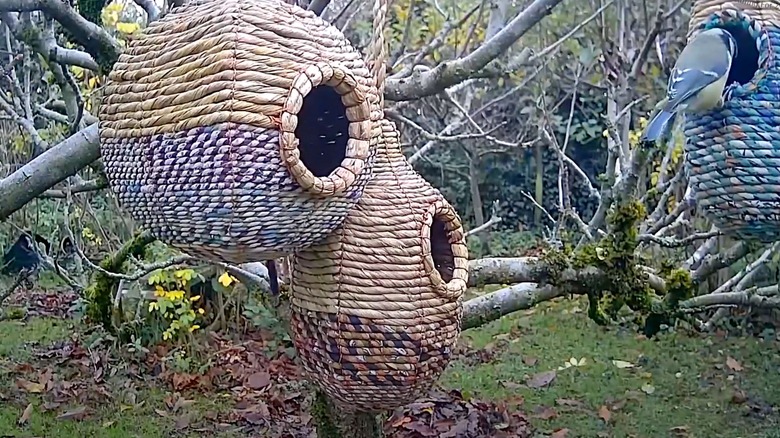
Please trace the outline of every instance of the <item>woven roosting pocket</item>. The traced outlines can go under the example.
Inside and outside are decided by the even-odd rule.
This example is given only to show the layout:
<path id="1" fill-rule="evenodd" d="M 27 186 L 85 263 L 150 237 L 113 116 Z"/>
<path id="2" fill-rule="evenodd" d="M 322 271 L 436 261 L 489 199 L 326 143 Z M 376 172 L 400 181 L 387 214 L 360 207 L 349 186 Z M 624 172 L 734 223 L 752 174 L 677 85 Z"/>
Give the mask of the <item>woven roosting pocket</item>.
<path id="1" fill-rule="evenodd" d="M 771 24 L 778 25 L 780 22 L 780 4 L 775 0 L 723 1 L 725 0 L 698 0 L 694 2 L 689 23 L 689 33 L 696 31 L 703 23 L 709 21 L 714 14 L 718 14 L 724 11 L 732 10 L 738 10 L 748 15 L 753 19 L 763 24 Z"/>
<path id="2" fill-rule="evenodd" d="M 723 107 L 703 114 L 688 116 L 685 123 L 686 165 L 690 183 L 699 208 L 721 231 L 741 238 L 768 241 L 776 240 L 780 229 L 780 66 L 774 52 L 780 41 L 780 29 L 770 24 L 763 24 L 740 11 L 725 9 L 717 12 L 698 25 L 697 30 L 715 27 L 725 28 L 734 35 L 738 43 L 738 55 L 735 59 L 727 82 L 739 84 L 726 93 Z"/>
<path id="3" fill-rule="evenodd" d="M 376 87 L 362 58 L 339 31 L 312 13 L 276 0 L 193 0 L 154 23 L 132 41 L 109 75 L 100 112 L 101 147 L 110 184 L 123 207 L 142 225 L 164 241 L 194 255 L 236 263 L 274 258 L 313 244 L 337 228 L 360 197 L 369 178 L 375 149 L 370 145 L 371 118 L 369 100 L 376 100 Z"/>
<path id="4" fill-rule="evenodd" d="M 459 336 L 463 294 L 466 288 L 468 255 L 459 217 L 438 191 L 415 172 L 402 155 L 396 129 L 393 123 L 384 119 L 373 179 L 369 182 L 361 199 L 340 228 L 319 245 L 295 253 L 293 260 L 291 298 L 294 339 L 305 374 L 344 409 L 366 411 L 386 410 L 407 404 L 427 391 L 447 365 L 454 344 Z"/>

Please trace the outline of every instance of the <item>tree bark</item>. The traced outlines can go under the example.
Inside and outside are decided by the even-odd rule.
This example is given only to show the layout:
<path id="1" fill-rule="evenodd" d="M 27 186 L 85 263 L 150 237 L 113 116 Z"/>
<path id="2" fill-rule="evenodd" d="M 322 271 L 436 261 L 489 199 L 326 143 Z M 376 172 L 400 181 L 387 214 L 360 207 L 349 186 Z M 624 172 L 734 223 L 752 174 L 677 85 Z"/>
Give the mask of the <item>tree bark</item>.
<path id="1" fill-rule="evenodd" d="M 74 175 L 79 171 L 100 157 L 98 126 L 93 124 L 51 148 L 0 181 L 0 221 L 7 219 L 11 214 L 53 186 Z"/>

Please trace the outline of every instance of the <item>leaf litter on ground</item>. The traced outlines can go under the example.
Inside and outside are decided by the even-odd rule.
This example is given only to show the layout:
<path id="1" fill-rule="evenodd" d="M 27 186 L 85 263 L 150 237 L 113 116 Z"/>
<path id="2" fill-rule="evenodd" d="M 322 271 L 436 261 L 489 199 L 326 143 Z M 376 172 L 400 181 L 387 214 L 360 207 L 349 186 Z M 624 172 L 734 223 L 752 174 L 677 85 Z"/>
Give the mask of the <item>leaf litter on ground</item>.
<path id="1" fill-rule="evenodd" d="M 106 405 L 116 405 L 119 412 L 137 409 L 146 403 L 175 431 L 207 432 L 229 428 L 248 436 L 316 438 L 316 428 L 310 412 L 313 402 L 313 388 L 302 381 L 297 365 L 284 345 L 269 347 L 270 334 L 250 330 L 238 339 L 212 333 L 207 336 L 210 366 L 202 372 L 178 373 L 166 366 L 165 357 L 169 352 L 165 347 L 152 347 L 144 357 L 124 355 L 111 348 L 111 342 L 96 342 L 88 350 L 77 333 L 66 340 L 35 348 L 30 363 L 20 363 L 11 371 L 14 384 L 8 399 L 25 409 L 18 421 L 20 425 L 28 423 L 34 412 L 50 412 L 60 421 L 75 420 L 96 421 L 106 429 L 114 423 L 98 417 Z M 431 436 L 446 438 L 531 437 L 533 430 L 525 414 L 517 409 L 522 400 L 515 404 L 464 399 L 459 392 L 433 389 L 428 396 L 398 410 L 385 424 L 388 438 L 421 438 Z M 212 400 L 216 395 L 224 396 L 231 407 L 221 412 L 210 412 L 196 416 L 189 408 L 198 403 L 198 393 Z M 556 376 L 553 370 L 528 378 L 534 387 L 547 387 Z M 168 393 L 161 402 L 144 400 L 143 391 L 161 386 Z M 40 403 L 31 404 L 30 396 L 41 397 Z"/>

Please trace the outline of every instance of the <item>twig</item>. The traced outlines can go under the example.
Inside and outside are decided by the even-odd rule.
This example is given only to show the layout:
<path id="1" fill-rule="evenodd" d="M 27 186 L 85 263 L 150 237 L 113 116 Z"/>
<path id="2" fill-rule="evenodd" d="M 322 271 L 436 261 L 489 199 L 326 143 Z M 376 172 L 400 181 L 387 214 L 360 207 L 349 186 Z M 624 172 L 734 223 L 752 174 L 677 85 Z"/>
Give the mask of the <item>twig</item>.
<path id="1" fill-rule="evenodd" d="M 81 16 L 66 3 L 59 0 L 4 0 L 0 5 L 0 12 L 30 12 L 42 10 L 55 19 L 66 29 L 70 32 L 75 39 L 86 48 L 91 55 L 98 61 L 103 61 L 107 67 L 112 65 L 118 57 L 122 50 L 120 44 L 102 28 Z"/>
<path id="2" fill-rule="evenodd" d="M 540 129 L 540 133 L 553 150 L 558 156 L 560 160 L 573 170 L 586 184 L 589 196 L 599 200 L 601 199 L 601 194 L 595 188 L 591 182 L 589 176 L 584 171 L 576 162 L 566 155 L 564 151 L 558 146 L 558 143 L 554 136 L 550 134 L 550 133 L 546 127 Z"/>
<path id="3" fill-rule="evenodd" d="M 767 249 L 754 261 L 746 266 L 735 275 L 715 290 L 712 294 L 720 294 L 725 293 L 734 287 L 738 291 L 743 290 L 752 285 L 753 278 L 760 272 L 758 268 L 768 263 L 770 259 L 780 248 L 780 242 L 775 242 L 771 247 Z M 727 309 L 720 309 L 703 324 L 703 329 L 707 331 L 711 330 L 719 320 L 726 316 L 728 312 Z"/>
<path id="4" fill-rule="evenodd" d="M 491 216 L 489 220 L 481 225 L 475 228 L 470 230 L 464 234 L 464 237 L 468 237 L 472 235 L 475 235 L 492 227 L 503 221 L 498 212 L 499 208 L 499 204 L 498 200 L 494 200 L 491 209 Z"/>
<path id="5" fill-rule="evenodd" d="M 609 7 L 616 1 L 614 0 L 609 0 L 596 11 L 556 41 L 537 54 L 531 56 L 528 62 L 533 63 L 539 59 L 543 59 L 559 48 L 564 43 L 570 38 L 591 22 L 598 17 Z"/>
<path id="6" fill-rule="evenodd" d="M 406 100 L 412 100 L 435 94 L 472 76 L 486 66 L 504 52 L 543 18 L 552 12 L 554 8 L 564 0 L 535 0 L 521 12 L 493 37 L 465 57 L 450 61 L 443 62 L 433 69 L 423 73 L 413 73 L 411 77 L 399 79 L 389 79 L 386 88 L 386 99 L 395 101 Z"/>
<path id="7" fill-rule="evenodd" d="M 502 125 L 495 127 L 486 133 L 473 133 L 450 135 L 433 134 L 410 119 L 400 114 L 394 112 L 390 110 L 386 110 L 385 113 L 388 116 L 406 124 L 418 131 L 423 137 L 431 141 L 442 142 L 450 142 L 461 141 L 470 139 L 485 138 L 489 133 L 501 128 Z"/>
<path id="8" fill-rule="evenodd" d="M 161 12 L 159 8 L 153 0 L 133 0 L 139 6 L 146 12 L 147 16 L 147 25 L 152 22 L 157 20 L 159 17 Z"/>
<path id="9" fill-rule="evenodd" d="M 553 217 L 543 206 L 538 203 L 534 197 L 527 192 L 523 191 L 521 191 L 521 195 L 522 195 L 531 201 L 534 206 L 544 213 L 551 222 L 553 224 L 557 224 L 557 222 Z"/>
<path id="10" fill-rule="evenodd" d="M 715 230 L 710 232 L 698 233 L 693 234 L 682 239 L 676 239 L 668 237 L 660 237 L 650 234 L 643 234 L 639 236 L 639 241 L 644 243 L 651 242 L 667 248 L 673 248 L 686 246 L 698 240 L 704 240 L 713 237 L 723 235 L 720 231 Z"/>
<path id="11" fill-rule="evenodd" d="M 769 297 L 756 293 L 758 288 L 751 291 L 733 292 L 718 294 L 713 294 L 701 295 L 682 302 L 679 305 L 680 309 L 691 311 L 696 310 L 701 311 L 712 308 L 733 307 L 741 306 L 744 307 L 748 306 L 758 308 L 776 308 L 780 307 L 780 297 Z M 777 286 L 772 286 L 766 289 L 777 290 Z"/>
<path id="12" fill-rule="evenodd" d="M 737 261 L 746 256 L 750 251 L 750 246 L 742 240 L 731 247 L 726 251 L 716 255 L 705 258 L 699 267 L 693 272 L 692 277 L 694 281 L 701 281 L 708 277 L 719 270 L 732 265 Z"/>
<path id="13" fill-rule="evenodd" d="M 99 179 L 95 180 L 92 180 L 71 186 L 69 190 L 71 194 L 83 193 L 92 191 L 96 191 L 104 189 L 108 187 L 107 181 L 103 179 Z M 40 195 L 41 198 L 49 198 L 64 199 L 68 196 L 65 190 L 51 189 Z"/>

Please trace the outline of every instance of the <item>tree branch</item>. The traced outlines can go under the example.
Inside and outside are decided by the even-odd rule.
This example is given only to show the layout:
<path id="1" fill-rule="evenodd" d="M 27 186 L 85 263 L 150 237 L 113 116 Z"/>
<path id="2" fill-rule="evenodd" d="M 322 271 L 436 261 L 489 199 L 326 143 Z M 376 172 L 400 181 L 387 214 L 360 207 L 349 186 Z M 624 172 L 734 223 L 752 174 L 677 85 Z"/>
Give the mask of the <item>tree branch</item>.
<path id="1" fill-rule="evenodd" d="M 0 12 L 30 12 L 41 10 L 59 22 L 73 37 L 77 41 L 84 46 L 87 50 L 105 70 L 109 70 L 121 52 L 121 47 L 117 41 L 101 27 L 89 21 L 80 15 L 65 2 L 58 0 L 3 0 L 0 4 Z"/>
<path id="2" fill-rule="evenodd" d="M 11 214 L 21 208 L 30 201 L 58 183 L 73 175 L 100 157 L 98 126 L 93 124 L 58 144 L 29 162 L 4 179 L 0 181 L 0 221 L 7 219 Z"/>
<path id="3" fill-rule="evenodd" d="M 320 17 L 324 11 L 330 3 L 330 0 L 314 0 L 309 4 L 308 10 L 312 11 Z"/>
<path id="4" fill-rule="evenodd" d="M 499 213 L 499 205 L 498 200 L 494 200 L 491 209 L 491 216 L 488 221 L 482 224 L 482 225 L 470 230 L 464 234 L 466 238 L 470 236 L 475 235 L 491 228 L 499 223 L 503 220 Z"/>
<path id="5" fill-rule="evenodd" d="M 432 95 L 471 77 L 482 69 L 504 52 L 521 37 L 546 16 L 550 14 L 553 8 L 564 0 L 536 0 L 519 14 L 503 29 L 477 49 L 465 57 L 441 63 L 433 69 L 425 72 L 416 71 L 409 77 L 397 79 L 389 79 L 386 88 L 386 99 L 396 101 L 412 100 Z"/>
<path id="6" fill-rule="evenodd" d="M 540 288 L 534 283 L 520 283 L 491 293 L 468 300 L 464 303 L 462 325 L 462 331 L 478 327 L 495 320 L 505 315 L 521 310 L 529 309 L 540 303 L 565 295 L 563 289 L 548 285 Z"/>
<path id="7" fill-rule="evenodd" d="M 72 194 L 82 193 L 101 190 L 108 187 L 107 181 L 100 179 L 95 180 L 85 181 L 82 183 L 71 186 L 67 189 L 63 190 L 48 190 L 39 196 L 42 198 L 67 199 L 69 193 Z"/>

